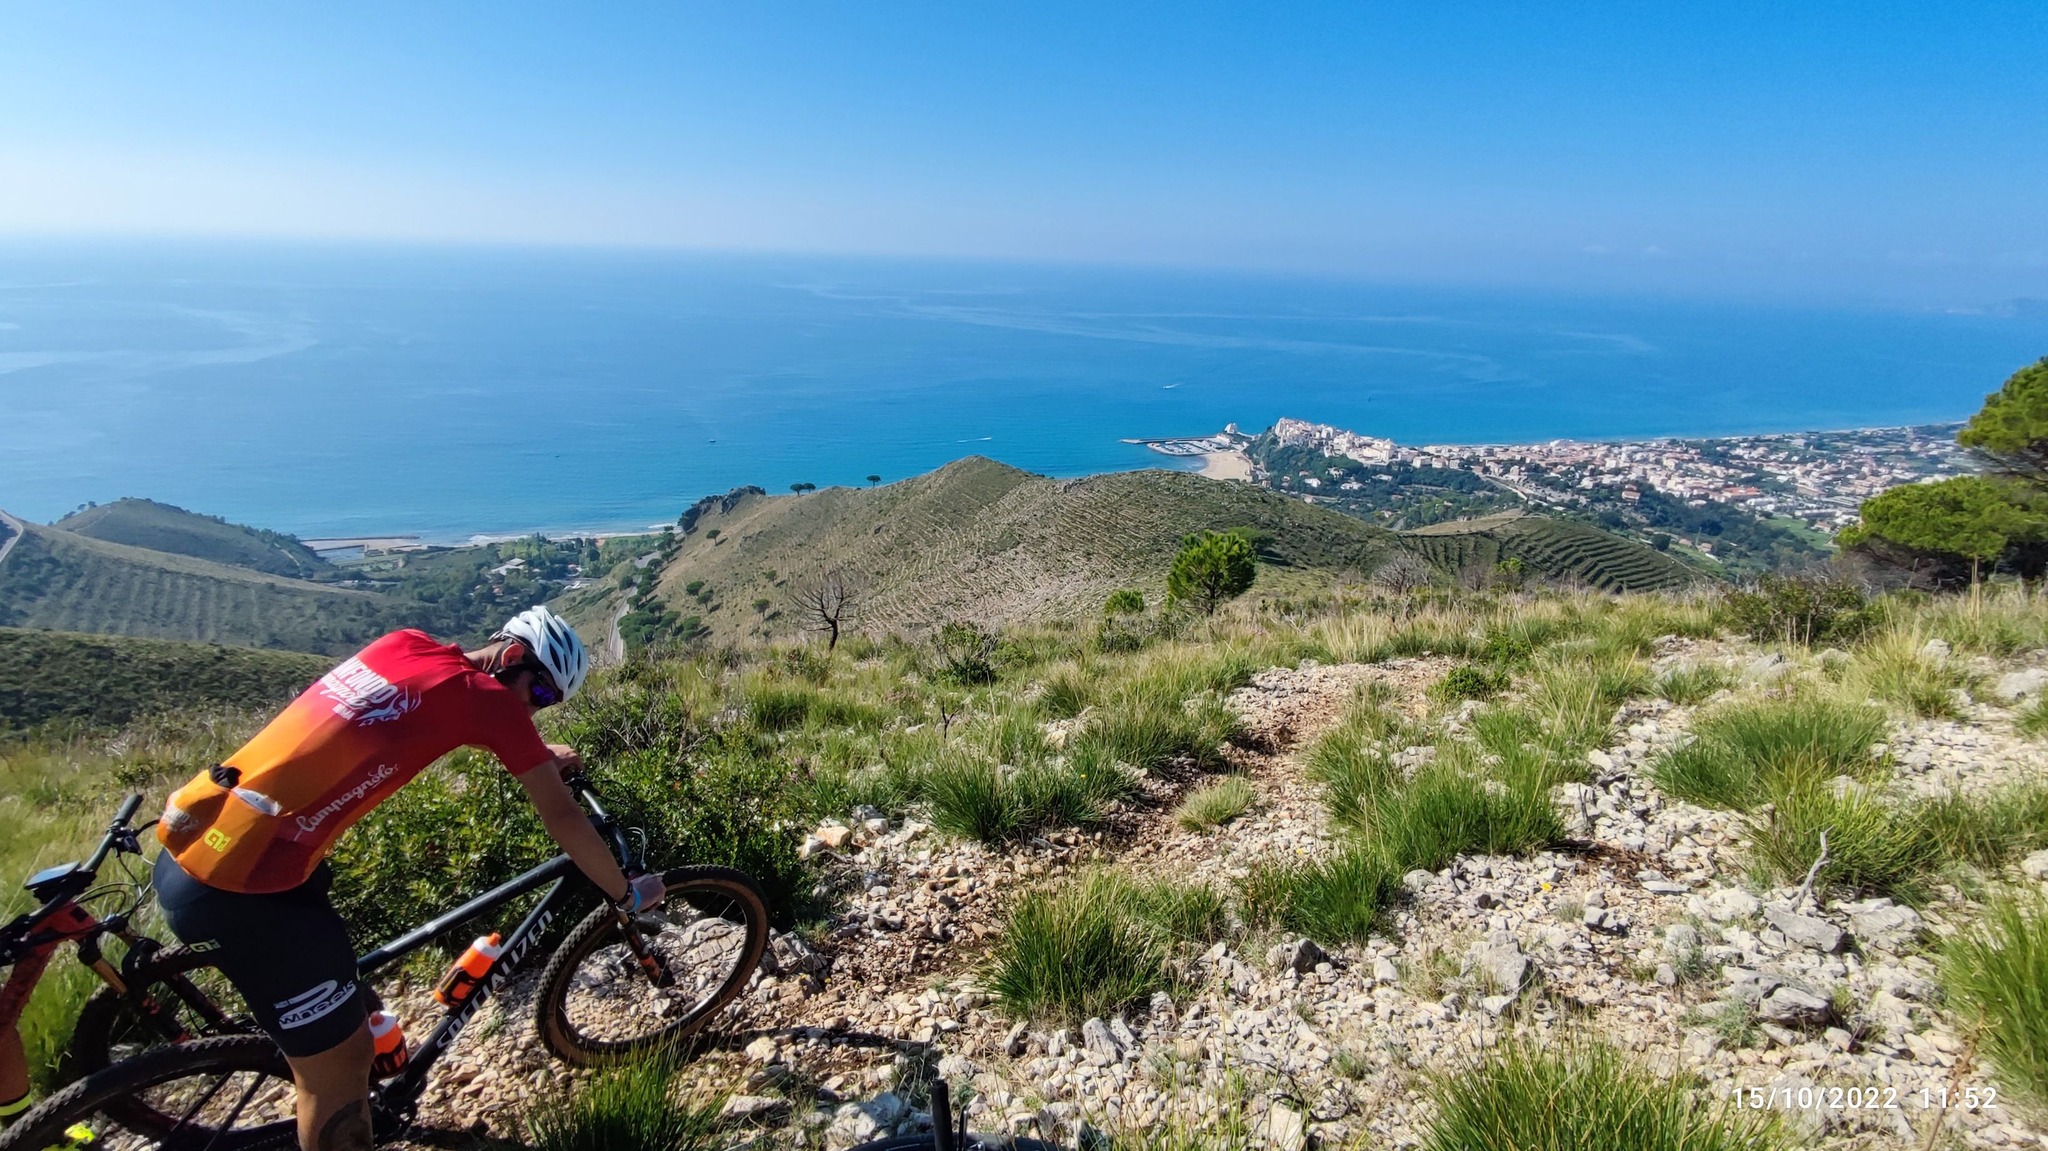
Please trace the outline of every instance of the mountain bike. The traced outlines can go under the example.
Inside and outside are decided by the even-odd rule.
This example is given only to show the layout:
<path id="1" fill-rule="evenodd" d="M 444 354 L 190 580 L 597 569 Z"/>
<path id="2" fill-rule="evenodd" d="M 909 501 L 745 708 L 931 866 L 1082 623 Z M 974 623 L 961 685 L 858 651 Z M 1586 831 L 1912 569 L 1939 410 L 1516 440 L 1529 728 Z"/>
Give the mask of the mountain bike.
<path id="1" fill-rule="evenodd" d="M 243 1011 L 225 1008 L 204 949 L 168 946 L 139 962 L 123 990 L 95 993 L 73 1038 L 82 1063 L 102 1066 L 47 1099 L 0 1134 L 0 1151 L 63 1145 L 62 1134 L 77 1125 L 120 1128 L 119 1147 L 243 1151 L 295 1145 L 291 1079 L 283 1056 Z M 662 872 L 667 891 L 661 907 L 633 916 L 604 901 L 571 928 L 548 957 L 535 996 L 537 1034 L 549 1053 L 575 1066 L 607 1066 L 644 1053 L 677 1049 L 700 1035 L 746 987 L 769 943 L 769 918 L 764 898 L 752 878 L 728 867 L 686 866 Z M 484 1007 L 534 959 L 538 939 L 588 896 L 588 885 L 569 856 L 559 855 L 358 958 L 359 979 L 366 981 L 450 930 L 536 891 L 546 891 L 511 932 L 471 993 L 446 1012 L 394 1076 L 372 1086 L 371 1101 L 379 1141 L 395 1138 L 410 1125 L 434 1067 Z M 585 776 L 568 781 L 625 868 L 637 874 L 642 868 L 646 836 L 609 816 Z M 158 1045 L 164 1026 L 138 1009 L 145 1000 L 188 1021 L 189 1041 Z M 170 992 L 181 980 L 198 1002 Z"/>
<path id="2" fill-rule="evenodd" d="M 106 986 L 95 998 L 125 1003 L 131 1029 L 153 1028 L 164 1043 L 194 1037 L 188 1018 L 203 1031 L 228 1026 L 227 1018 L 217 1011 L 208 1012 L 209 1003 L 182 971 L 156 972 L 152 963 L 165 949 L 135 929 L 134 917 L 149 895 L 149 880 L 130 871 L 125 880 L 101 884 L 98 873 L 110 856 L 141 856 L 139 829 L 128 826 L 144 797 L 137 792 L 125 798 L 97 848 L 86 861 L 66 863 L 45 869 L 29 878 L 24 887 L 40 905 L 0 927 L 0 968 L 12 968 L 0 994 L 0 1029 L 13 1029 L 54 956 L 65 943 L 74 944 L 80 962 L 94 972 Z M 112 936 L 125 946 L 119 967 L 107 954 L 102 942 Z M 87 905 L 118 898 L 120 908 L 101 918 Z M 74 1078 L 105 1064 L 83 1065 L 67 1059 L 66 1078 Z M 190 1000 L 183 1014 L 166 1006 L 163 995 Z"/>

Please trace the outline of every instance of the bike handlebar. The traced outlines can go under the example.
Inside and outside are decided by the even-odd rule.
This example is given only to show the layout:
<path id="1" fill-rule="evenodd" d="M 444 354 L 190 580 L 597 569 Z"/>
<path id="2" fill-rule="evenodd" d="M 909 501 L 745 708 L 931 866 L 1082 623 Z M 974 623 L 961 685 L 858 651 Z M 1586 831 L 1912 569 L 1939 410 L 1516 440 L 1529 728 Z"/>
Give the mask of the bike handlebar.
<path id="1" fill-rule="evenodd" d="M 87 871 L 97 871 L 109 853 L 118 845 L 124 842 L 132 842 L 133 834 L 127 825 L 142 804 L 144 797 L 139 791 L 129 794 L 108 827 L 106 835 L 83 867 Z"/>

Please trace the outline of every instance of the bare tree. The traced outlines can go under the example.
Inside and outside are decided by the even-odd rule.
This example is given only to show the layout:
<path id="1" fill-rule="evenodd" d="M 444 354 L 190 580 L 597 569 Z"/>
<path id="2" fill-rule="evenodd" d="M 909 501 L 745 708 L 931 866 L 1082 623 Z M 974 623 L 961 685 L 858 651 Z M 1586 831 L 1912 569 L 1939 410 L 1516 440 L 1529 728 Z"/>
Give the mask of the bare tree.
<path id="1" fill-rule="evenodd" d="M 852 623 L 860 597 L 857 580 L 843 568 L 827 568 L 814 577 L 793 579 L 788 590 L 788 599 L 805 629 L 828 633 L 828 651 L 835 649 L 843 626 Z"/>
<path id="2" fill-rule="evenodd" d="M 1404 550 L 1394 552 L 1373 573 L 1372 582 L 1379 587 L 1396 594 L 1405 594 L 1428 585 L 1434 573 L 1430 564 L 1418 555 Z"/>

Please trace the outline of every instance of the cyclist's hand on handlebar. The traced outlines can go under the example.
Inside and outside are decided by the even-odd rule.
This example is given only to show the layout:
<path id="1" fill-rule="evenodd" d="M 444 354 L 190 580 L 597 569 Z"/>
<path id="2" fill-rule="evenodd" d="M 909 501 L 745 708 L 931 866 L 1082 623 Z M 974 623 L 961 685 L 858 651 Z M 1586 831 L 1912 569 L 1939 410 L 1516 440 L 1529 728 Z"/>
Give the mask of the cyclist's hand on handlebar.
<path id="1" fill-rule="evenodd" d="M 557 766 L 565 783 L 582 773 L 585 765 L 582 756 L 572 747 L 565 744 L 548 744 L 548 749 L 555 757 Z"/>
<path id="2" fill-rule="evenodd" d="M 649 910 L 660 904 L 665 896 L 666 887 L 662 875 L 654 873 L 636 875 L 630 879 L 626 897 L 620 901 L 621 908 L 629 913 L 637 913 Z"/>

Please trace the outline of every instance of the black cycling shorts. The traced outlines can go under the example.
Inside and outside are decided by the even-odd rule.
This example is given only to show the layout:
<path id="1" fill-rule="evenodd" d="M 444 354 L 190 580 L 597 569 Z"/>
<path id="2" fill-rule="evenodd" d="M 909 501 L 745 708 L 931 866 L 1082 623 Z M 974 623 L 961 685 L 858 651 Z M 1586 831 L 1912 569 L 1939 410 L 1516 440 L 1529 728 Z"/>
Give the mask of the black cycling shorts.
<path id="1" fill-rule="evenodd" d="M 155 898 L 172 932 L 191 948 L 211 948 L 219 970 L 242 995 L 260 1025 L 292 1058 L 316 1055 L 337 1047 L 366 1023 L 367 999 L 358 986 L 356 956 L 344 923 L 328 899 L 333 873 L 324 861 L 301 886 L 276 894 L 237 893 L 210 887 L 188 874 L 167 852 L 159 855 L 154 868 Z"/>

